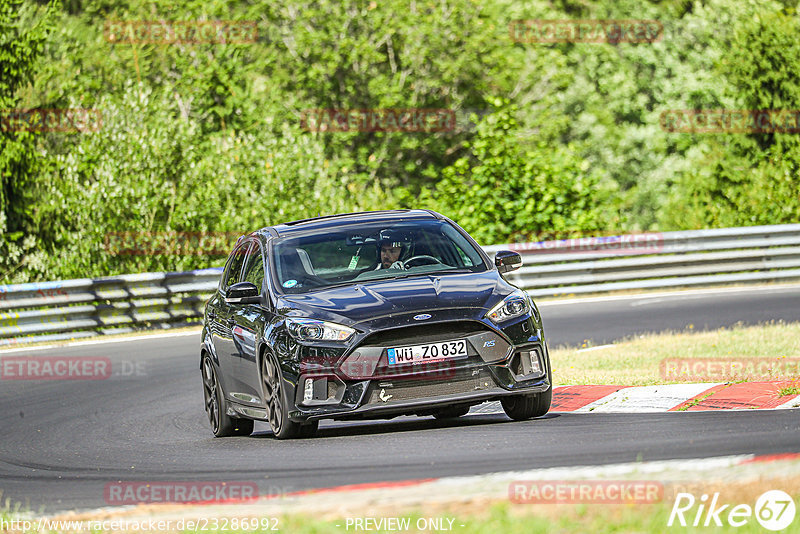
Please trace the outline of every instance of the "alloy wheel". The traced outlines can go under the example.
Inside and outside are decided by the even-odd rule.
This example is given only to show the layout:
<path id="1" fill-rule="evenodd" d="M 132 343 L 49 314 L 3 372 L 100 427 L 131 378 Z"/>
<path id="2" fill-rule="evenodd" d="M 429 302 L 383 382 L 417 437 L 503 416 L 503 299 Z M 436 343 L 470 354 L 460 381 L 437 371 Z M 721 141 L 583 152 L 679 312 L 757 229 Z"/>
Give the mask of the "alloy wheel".
<path id="1" fill-rule="evenodd" d="M 283 424 L 283 409 L 280 372 L 273 358 L 269 355 L 265 355 L 262 361 L 262 366 L 263 370 L 262 374 L 264 385 L 269 424 L 276 435 L 281 431 Z"/>
<path id="2" fill-rule="evenodd" d="M 218 394 L 218 383 L 215 371 L 211 362 L 208 358 L 205 357 L 203 367 L 203 378 L 205 405 L 205 409 L 214 434 L 218 433 L 220 426 L 220 416 Z"/>

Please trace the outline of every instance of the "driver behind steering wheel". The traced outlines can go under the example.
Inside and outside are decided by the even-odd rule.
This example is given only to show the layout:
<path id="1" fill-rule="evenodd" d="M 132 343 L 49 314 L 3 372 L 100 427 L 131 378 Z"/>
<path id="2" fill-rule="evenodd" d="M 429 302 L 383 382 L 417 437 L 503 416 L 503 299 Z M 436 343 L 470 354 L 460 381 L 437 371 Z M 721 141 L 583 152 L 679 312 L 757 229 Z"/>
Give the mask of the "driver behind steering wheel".
<path id="1" fill-rule="evenodd" d="M 378 241 L 380 261 L 374 270 L 389 269 L 394 269 L 405 270 L 406 268 L 401 258 L 408 252 L 409 244 L 403 241 L 399 235 L 389 230 L 384 230 L 380 232 Z"/>

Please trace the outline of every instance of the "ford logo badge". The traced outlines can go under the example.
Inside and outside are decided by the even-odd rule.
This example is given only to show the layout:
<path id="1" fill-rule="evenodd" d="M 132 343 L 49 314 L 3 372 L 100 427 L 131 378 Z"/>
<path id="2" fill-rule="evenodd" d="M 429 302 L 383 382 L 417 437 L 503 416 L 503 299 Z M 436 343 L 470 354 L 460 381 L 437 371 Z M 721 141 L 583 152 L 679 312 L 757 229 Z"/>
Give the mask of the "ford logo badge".
<path id="1" fill-rule="evenodd" d="M 431 315 L 429 314 L 420 314 L 415 316 L 414 315 L 413 319 L 418 321 L 422 320 L 426 320 L 431 318 Z"/>

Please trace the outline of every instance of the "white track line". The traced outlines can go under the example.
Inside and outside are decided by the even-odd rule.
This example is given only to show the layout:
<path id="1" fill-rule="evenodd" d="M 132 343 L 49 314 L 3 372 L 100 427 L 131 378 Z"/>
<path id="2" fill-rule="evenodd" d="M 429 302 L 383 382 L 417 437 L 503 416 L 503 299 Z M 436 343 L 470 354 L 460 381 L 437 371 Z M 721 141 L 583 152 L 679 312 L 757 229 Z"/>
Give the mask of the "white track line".
<path id="1" fill-rule="evenodd" d="M 774 409 L 781 409 L 796 408 L 800 407 L 800 396 L 796 396 L 790 400 L 785 403 L 778 406 Z"/>
<path id="2" fill-rule="evenodd" d="M 72 342 L 28 347 L 10 348 L 0 348 L 0 354 L 19 352 L 24 352 L 76 346 L 85 346 L 112 343 L 117 343 L 132 342 L 153 339 L 159 339 L 188 336 L 198 336 L 202 330 L 198 328 L 192 331 L 174 332 L 166 332 L 158 334 L 141 335 L 130 337 L 124 337 L 105 339 L 77 340 Z"/>
<path id="3" fill-rule="evenodd" d="M 620 390 L 580 408 L 574 412 L 609 413 L 652 412 L 663 412 L 675 407 L 698 395 L 714 387 L 719 384 L 672 384 L 666 385 L 631 387 Z"/>
<path id="4" fill-rule="evenodd" d="M 732 288 L 712 288 L 653 293 L 640 293 L 628 295 L 618 295 L 578 298 L 539 301 L 535 298 L 538 307 L 587 303 L 658 298 L 664 298 L 687 297 L 695 295 L 718 294 L 746 292 L 767 292 L 777 290 L 796 289 L 800 290 L 800 284 L 783 284 L 781 285 Z"/>
<path id="5" fill-rule="evenodd" d="M 576 352 L 579 353 L 592 351 L 604 349 L 614 347 L 614 344 L 607 344 L 605 345 L 595 346 L 577 350 Z"/>

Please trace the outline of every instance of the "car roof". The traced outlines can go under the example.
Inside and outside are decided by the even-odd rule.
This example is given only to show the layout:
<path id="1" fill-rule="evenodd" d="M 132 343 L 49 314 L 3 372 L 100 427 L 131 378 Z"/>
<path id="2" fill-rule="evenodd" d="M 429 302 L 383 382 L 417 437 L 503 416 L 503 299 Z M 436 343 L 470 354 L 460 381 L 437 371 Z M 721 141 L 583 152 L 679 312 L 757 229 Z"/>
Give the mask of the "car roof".
<path id="1" fill-rule="evenodd" d="M 270 227 L 263 228 L 258 232 L 281 236 L 326 230 L 331 228 L 353 223 L 407 220 L 443 219 L 443 216 L 431 210 L 405 209 L 403 210 L 387 210 L 337 214 L 293 221 Z"/>

